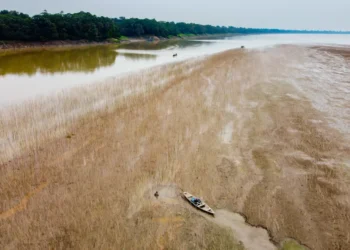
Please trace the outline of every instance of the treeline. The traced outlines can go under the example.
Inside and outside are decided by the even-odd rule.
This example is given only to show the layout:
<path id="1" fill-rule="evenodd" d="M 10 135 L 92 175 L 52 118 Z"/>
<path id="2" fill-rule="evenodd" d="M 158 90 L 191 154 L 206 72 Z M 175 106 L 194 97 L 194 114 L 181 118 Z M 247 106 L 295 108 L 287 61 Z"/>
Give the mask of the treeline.
<path id="1" fill-rule="evenodd" d="M 112 19 L 104 17 L 98 17 L 89 13 L 81 12 L 73 14 L 63 14 L 62 12 L 57 14 L 50 14 L 45 11 L 39 15 L 31 17 L 28 15 L 14 11 L 8 11 L 4 10 L 0 12 L 0 40 L 40 41 L 61 40 L 78 40 L 85 39 L 94 41 L 103 40 L 120 36 L 118 27 Z"/>
<path id="2" fill-rule="evenodd" d="M 114 19 L 120 29 L 120 33 L 125 36 L 137 36 L 152 35 L 164 37 L 175 36 L 182 34 L 204 35 L 209 34 L 266 34 L 289 33 L 323 33 L 321 34 L 330 33 L 342 33 L 344 32 L 330 31 L 320 31 L 298 30 L 267 29 L 251 28 L 235 27 L 231 26 L 227 27 L 223 26 L 201 25 L 192 23 L 187 23 L 179 22 L 181 23 L 156 21 L 155 19 L 141 19 L 133 18 L 127 19 L 123 17 Z"/>
<path id="3" fill-rule="evenodd" d="M 13 11 L 4 10 L 0 12 L 0 40 L 40 41 L 63 40 L 80 40 L 84 39 L 94 41 L 102 41 L 111 38 L 117 38 L 121 36 L 153 36 L 166 37 L 186 35 L 227 34 L 259 34 L 294 33 L 344 33 L 346 32 L 326 31 L 290 30 L 272 29 L 259 29 L 249 28 L 202 25 L 191 23 L 160 22 L 153 19 L 142 19 L 132 18 L 128 19 L 123 17 L 117 18 L 98 17 L 86 12 L 81 12 L 73 14 L 64 14 L 63 12 L 55 14 L 50 14 L 45 11 L 41 14 L 30 17 L 29 15 Z"/>
<path id="4" fill-rule="evenodd" d="M 162 37 L 177 36 L 180 34 L 191 34 L 195 35 L 214 34 L 234 33 L 234 30 L 230 28 L 217 26 L 206 25 L 202 25 L 191 23 L 187 23 L 179 22 L 181 23 L 156 21 L 155 19 L 141 19 L 133 18 L 127 19 L 122 17 L 114 19 L 114 20 L 120 28 L 121 34 L 125 36 L 136 36 L 153 35 Z"/>

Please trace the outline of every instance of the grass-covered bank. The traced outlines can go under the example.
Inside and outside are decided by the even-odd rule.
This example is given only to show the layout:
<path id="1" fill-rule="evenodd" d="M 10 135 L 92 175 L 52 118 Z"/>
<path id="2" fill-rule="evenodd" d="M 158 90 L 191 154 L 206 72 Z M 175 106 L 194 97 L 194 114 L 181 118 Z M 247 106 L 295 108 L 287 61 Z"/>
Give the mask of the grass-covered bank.
<path id="1" fill-rule="evenodd" d="M 0 41 L 0 54 L 2 50 L 4 53 L 8 53 L 8 51 L 17 50 L 23 51 L 37 49 L 58 49 L 62 48 L 63 49 L 71 47 L 97 46 L 104 45 L 114 44 L 116 42 L 112 41 L 109 41 L 109 40 L 97 42 L 85 40 L 71 41 L 65 40 L 63 41 L 49 41 L 45 42 L 17 41 Z"/>
<path id="2" fill-rule="evenodd" d="M 201 35 L 187 34 L 181 34 L 177 36 L 161 37 L 151 36 L 133 37 L 121 36 L 117 38 L 110 38 L 103 41 L 76 40 L 66 40 L 44 41 L 0 41 L 0 57 L 2 52 L 9 53 L 9 51 L 18 52 L 30 50 L 45 49 L 63 49 L 73 47 L 97 46 L 106 45 L 113 45 L 117 46 L 122 44 L 135 43 L 149 42 L 156 43 L 164 41 L 175 40 L 198 39 L 203 39 L 222 38 L 236 35 L 238 34 L 212 34 L 214 35 L 206 34 Z"/>

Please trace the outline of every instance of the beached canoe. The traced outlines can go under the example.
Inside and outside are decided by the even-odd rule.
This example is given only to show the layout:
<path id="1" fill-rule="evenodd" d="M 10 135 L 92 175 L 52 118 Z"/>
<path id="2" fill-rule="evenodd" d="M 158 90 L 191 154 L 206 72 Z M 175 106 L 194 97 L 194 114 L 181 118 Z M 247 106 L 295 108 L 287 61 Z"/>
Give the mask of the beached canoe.
<path id="1" fill-rule="evenodd" d="M 185 199 L 189 201 L 192 205 L 204 212 L 208 213 L 212 215 L 215 215 L 214 211 L 205 203 L 201 200 L 198 198 L 187 192 L 183 192 L 183 195 Z"/>

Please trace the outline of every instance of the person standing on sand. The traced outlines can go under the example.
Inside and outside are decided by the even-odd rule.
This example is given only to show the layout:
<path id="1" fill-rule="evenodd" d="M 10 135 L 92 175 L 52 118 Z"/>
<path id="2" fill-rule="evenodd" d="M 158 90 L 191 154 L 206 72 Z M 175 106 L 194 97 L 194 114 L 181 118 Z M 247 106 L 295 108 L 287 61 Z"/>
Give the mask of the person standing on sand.
<path id="1" fill-rule="evenodd" d="M 156 191 L 154 195 L 158 200 L 159 195 L 158 191 Z"/>

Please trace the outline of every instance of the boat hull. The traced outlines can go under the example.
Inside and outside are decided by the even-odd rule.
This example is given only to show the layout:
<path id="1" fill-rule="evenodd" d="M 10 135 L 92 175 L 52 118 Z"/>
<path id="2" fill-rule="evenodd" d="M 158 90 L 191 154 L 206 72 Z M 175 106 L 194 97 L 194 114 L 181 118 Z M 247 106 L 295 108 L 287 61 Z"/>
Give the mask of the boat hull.
<path id="1" fill-rule="evenodd" d="M 196 208 L 201 211 L 209 214 L 214 216 L 215 214 L 215 212 L 205 203 L 201 201 L 199 204 L 194 203 L 192 200 L 194 197 L 195 199 L 198 197 L 196 197 L 191 194 L 187 192 L 185 192 L 184 191 L 183 196 L 190 204 Z"/>

